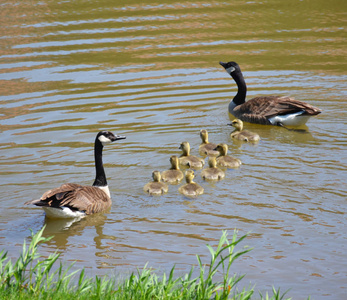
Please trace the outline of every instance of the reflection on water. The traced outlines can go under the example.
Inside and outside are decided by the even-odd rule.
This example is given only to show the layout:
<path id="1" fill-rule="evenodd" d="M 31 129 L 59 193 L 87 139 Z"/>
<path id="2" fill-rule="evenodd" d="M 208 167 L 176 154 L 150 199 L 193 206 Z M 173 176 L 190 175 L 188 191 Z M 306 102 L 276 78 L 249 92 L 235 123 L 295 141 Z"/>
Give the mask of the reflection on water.
<path id="1" fill-rule="evenodd" d="M 224 228 L 230 232 L 237 227 L 241 234 L 251 232 L 246 244 L 256 248 L 235 265 L 235 271 L 246 274 L 245 285 L 252 281 L 259 290 L 270 290 L 272 285 L 285 290 L 292 288 L 288 295 L 295 298 L 312 295 L 314 299 L 343 298 L 345 289 L 345 259 L 346 141 L 344 103 L 346 96 L 345 30 L 342 26 L 345 16 L 338 1 L 328 3 L 318 0 L 313 7 L 309 1 L 268 2 L 182 2 L 162 3 L 130 1 L 123 3 L 76 1 L 71 2 L 41 1 L 22 2 L 8 1 L 1 6 L 0 15 L 0 131 L 0 177 L 0 244 L 14 256 L 20 252 L 22 240 L 30 235 L 29 227 L 36 231 L 45 226 L 44 236 L 54 235 L 53 239 L 40 249 L 44 255 L 59 249 L 63 261 L 77 261 L 74 268 L 86 267 L 91 275 L 131 272 L 149 261 L 149 266 L 166 271 L 176 264 L 179 271 L 186 273 L 195 262 L 195 253 L 209 261 L 205 243 L 215 244 Z M 231 140 L 227 104 L 236 92 L 235 83 L 217 63 L 221 60 L 235 60 L 241 65 L 248 87 L 248 97 L 274 94 L 292 96 L 322 109 L 323 113 L 308 122 L 304 132 L 290 131 L 283 128 L 248 124 L 246 128 L 261 135 L 261 141 L 255 145 Z M 110 146 L 104 152 L 104 162 L 113 201 L 111 211 L 69 223 L 56 220 L 46 220 L 41 209 L 23 206 L 24 201 L 38 198 L 47 190 L 66 182 L 92 184 L 94 177 L 93 143 L 96 132 L 105 129 L 128 136 L 124 143 Z M 210 142 L 229 144 L 229 153 L 243 161 L 240 169 L 227 171 L 224 181 L 213 183 L 203 181 L 198 170 L 195 181 L 204 187 L 205 193 L 196 199 L 187 199 L 178 192 L 179 185 L 170 185 L 168 194 L 161 197 L 150 197 L 141 190 L 154 170 L 168 170 L 170 155 L 180 155 L 179 144 L 189 140 L 194 155 L 198 155 L 200 129 L 208 129 Z"/>

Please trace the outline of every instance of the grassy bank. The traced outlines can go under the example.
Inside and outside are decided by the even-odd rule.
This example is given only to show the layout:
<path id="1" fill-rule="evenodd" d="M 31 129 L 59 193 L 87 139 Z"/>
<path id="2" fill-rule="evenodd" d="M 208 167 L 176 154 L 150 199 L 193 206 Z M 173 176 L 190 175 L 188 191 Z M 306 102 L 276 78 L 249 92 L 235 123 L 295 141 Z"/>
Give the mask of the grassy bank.
<path id="1" fill-rule="evenodd" d="M 52 238 L 42 238 L 43 229 L 33 235 L 29 246 L 24 242 L 22 252 L 18 259 L 14 262 L 7 257 L 7 252 L 0 251 L 0 299 L 85 299 L 170 299 L 254 299 L 285 299 L 285 293 L 281 295 L 280 290 L 273 289 L 270 295 L 255 294 L 253 288 L 238 290 L 236 285 L 245 275 L 230 274 L 232 264 L 238 258 L 252 249 L 245 248 L 237 252 L 235 248 L 247 235 L 238 238 L 235 231 L 229 242 L 226 231 L 223 233 L 216 248 L 206 245 L 212 258 L 209 264 L 203 265 L 199 256 L 197 258 L 199 269 L 199 276 L 193 277 L 193 267 L 188 274 L 178 277 L 174 275 L 174 266 L 169 273 L 159 276 L 151 269 L 146 267 L 130 275 L 130 277 L 119 283 L 116 278 L 102 277 L 86 278 L 84 270 L 71 272 L 72 265 L 64 269 L 62 263 L 58 261 L 59 254 L 53 253 L 47 259 L 38 254 L 38 244 L 46 242 Z M 223 279 L 219 281 L 213 280 L 218 271 L 223 274 Z M 59 267 L 52 268 L 58 263 Z"/>

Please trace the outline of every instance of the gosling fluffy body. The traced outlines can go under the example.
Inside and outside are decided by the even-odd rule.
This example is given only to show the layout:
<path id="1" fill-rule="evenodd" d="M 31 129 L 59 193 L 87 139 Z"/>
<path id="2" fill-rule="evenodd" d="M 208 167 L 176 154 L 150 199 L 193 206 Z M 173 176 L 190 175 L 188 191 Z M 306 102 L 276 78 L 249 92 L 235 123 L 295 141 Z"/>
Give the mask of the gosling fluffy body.
<path id="1" fill-rule="evenodd" d="M 147 194 L 152 195 L 158 196 L 168 192 L 168 185 L 163 182 L 161 182 L 161 175 L 159 171 L 153 171 L 152 174 L 153 181 L 146 184 L 143 189 L 145 193 L 149 193 Z"/>
<path id="2" fill-rule="evenodd" d="M 256 133 L 251 132 L 247 130 L 243 130 L 243 122 L 239 119 L 234 119 L 229 125 L 234 127 L 236 129 L 230 134 L 231 138 L 242 141 L 247 142 L 255 143 L 259 142 L 260 138 L 260 136 Z"/>
<path id="3" fill-rule="evenodd" d="M 179 188 L 179 192 L 188 197 L 196 197 L 204 193 L 204 189 L 198 184 L 193 181 L 195 175 L 193 170 L 187 170 L 185 174 L 186 182 L 187 183 L 183 185 Z"/>
<path id="4" fill-rule="evenodd" d="M 222 143 L 217 145 L 216 150 L 219 151 L 220 155 L 216 158 L 218 166 L 228 168 L 236 168 L 240 167 L 241 163 L 242 162 L 238 159 L 228 155 L 227 156 L 228 148 L 227 144 Z"/>
<path id="5" fill-rule="evenodd" d="M 182 142 L 180 145 L 179 149 L 181 149 L 183 153 L 182 154 L 179 158 L 179 163 L 184 166 L 187 166 L 191 168 L 202 168 L 204 165 L 204 161 L 203 159 L 193 155 L 190 155 L 190 144 L 187 142 Z"/>
<path id="6" fill-rule="evenodd" d="M 171 184 L 176 184 L 180 182 L 183 178 L 184 177 L 183 173 L 179 168 L 179 161 L 177 156 L 174 155 L 170 157 L 171 168 L 168 170 L 162 172 L 162 177 L 163 181 L 168 183 Z"/>
<path id="7" fill-rule="evenodd" d="M 217 167 L 217 164 L 216 157 L 210 157 L 208 161 L 208 163 L 209 167 L 203 170 L 202 169 L 201 175 L 204 180 L 219 180 L 224 179 L 225 175 L 224 171 Z"/>
<path id="8" fill-rule="evenodd" d="M 207 130 L 203 129 L 201 130 L 200 131 L 200 135 L 202 142 L 199 147 L 199 151 L 200 155 L 205 156 L 216 156 L 220 153 L 219 152 L 214 150 L 215 149 L 217 145 L 208 141 L 208 134 Z"/>

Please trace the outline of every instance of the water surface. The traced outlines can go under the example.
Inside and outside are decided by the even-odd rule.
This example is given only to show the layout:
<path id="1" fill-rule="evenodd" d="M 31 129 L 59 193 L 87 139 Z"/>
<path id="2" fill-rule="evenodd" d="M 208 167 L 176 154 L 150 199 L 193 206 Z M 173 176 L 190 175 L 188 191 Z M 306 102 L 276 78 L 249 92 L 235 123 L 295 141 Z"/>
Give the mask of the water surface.
<path id="1" fill-rule="evenodd" d="M 1 103 L 0 176 L 0 246 L 14 257 L 18 256 L 24 238 L 46 225 L 45 236 L 56 236 L 40 248 L 44 256 L 58 249 L 65 264 L 76 260 L 75 269 L 86 267 L 88 275 L 129 273 L 145 264 L 161 271 L 168 271 L 176 263 L 178 275 L 186 272 L 197 263 L 195 254 L 202 255 L 207 264 L 209 260 L 206 244 L 216 245 L 223 229 L 232 234 L 235 227 L 242 234 L 251 232 L 244 244 L 255 248 L 236 263 L 233 271 L 246 275 L 243 285 L 256 284 L 256 290 L 269 291 L 272 286 L 291 291 L 287 294 L 297 300 L 312 295 L 313 299 L 343 299 L 346 295 L 346 127 L 346 24 L 342 1 L 293 1 L 280 3 L 276 1 L 250 2 L 243 1 L 169 2 L 137 1 L 115 4 L 109 1 L 42 1 L 20 2 L 10 0 L 2 3 L 0 13 L 0 99 Z M 323 113 L 307 122 L 306 133 L 295 132 L 275 127 L 246 124 L 247 128 L 258 133 L 262 139 L 258 145 L 234 143 L 230 137 L 231 128 L 225 125 L 233 118 L 227 114 L 227 104 L 237 90 L 235 84 L 217 62 L 221 61 L 235 60 L 240 64 L 248 85 L 248 97 L 275 94 L 292 96 L 321 108 Z M 197 171 L 196 181 L 205 188 L 205 194 L 193 201 L 178 194 L 178 186 L 170 186 L 168 195 L 150 198 L 141 189 L 151 178 L 152 171 L 169 169 L 169 155 L 180 155 L 179 144 L 185 140 L 190 142 L 193 154 L 198 154 L 199 130 L 208 129 L 210 141 L 227 143 L 232 154 L 242 160 L 242 168 L 227 171 L 225 180 L 215 183 L 203 182 Z M 24 201 L 38 198 L 47 190 L 66 182 L 92 184 L 94 177 L 93 142 L 98 131 L 106 129 L 128 137 L 104 148 L 104 161 L 113 200 L 111 211 L 84 219 L 66 228 L 66 222 L 45 220 L 44 213 L 39 208 L 23 206 Z"/>

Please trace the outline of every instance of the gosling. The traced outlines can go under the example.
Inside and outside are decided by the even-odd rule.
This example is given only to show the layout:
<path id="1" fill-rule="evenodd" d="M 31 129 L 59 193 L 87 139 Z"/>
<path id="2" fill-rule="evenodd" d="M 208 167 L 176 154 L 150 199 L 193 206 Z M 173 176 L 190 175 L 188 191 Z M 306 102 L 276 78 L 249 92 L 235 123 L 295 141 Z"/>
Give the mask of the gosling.
<path id="1" fill-rule="evenodd" d="M 183 185 L 179 188 L 179 192 L 183 194 L 188 197 L 196 197 L 204 193 L 204 189 L 198 184 L 193 181 L 194 177 L 194 171 L 192 170 L 187 170 L 185 174 L 186 182 L 187 183 Z"/>
<path id="2" fill-rule="evenodd" d="M 202 169 L 201 175 L 204 180 L 219 180 L 224 179 L 225 175 L 224 171 L 217 167 L 217 164 L 216 157 L 210 157 L 208 161 L 208 163 L 209 167 L 203 170 Z"/>
<path id="3" fill-rule="evenodd" d="M 215 150 L 219 151 L 220 155 L 216 158 L 218 166 L 228 168 L 239 168 L 241 164 L 241 161 L 238 159 L 231 156 L 227 155 L 228 149 L 228 145 L 226 144 L 221 143 L 220 145 L 219 143 L 215 149 Z"/>
<path id="4" fill-rule="evenodd" d="M 256 133 L 251 132 L 247 130 L 243 130 L 243 122 L 239 119 L 234 119 L 231 124 L 227 124 L 234 127 L 236 129 L 229 135 L 233 138 L 241 141 L 255 143 L 259 142 L 260 138 L 260 136 Z"/>
<path id="5" fill-rule="evenodd" d="M 214 150 L 217 146 L 217 145 L 208 141 L 208 134 L 207 130 L 203 129 L 200 131 L 200 135 L 202 142 L 199 147 L 199 151 L 200 155 L 205 156 L 218 156 L 219 152 Z"/>
<path id="6" fill-rule="evenodd" d="M 150 195 L 158 196 L 168 192 L 168 185 L 163 182 L 161 182 L 161 175 L 159 171 L 153 171 L 152 175 L 153 181 L 146 184 L 143 189 L 145 193 L 147 193 Z"/>
<path id="7" fill-rule="evenodd" d="M 204 161 L 203 159 L 193 155 L 190 155 L 190 144 L 187 142 L 182 142 L 180 145 L 179 149 L 181 149 L 183 153 L 182 154 L 179 158 L 179 163 L 184 166 L 187 166 L 193 168 L 202 168 L 204 165 Z"/>
<path id="8" fill-rule="evenodd" d="M 183 173 L 179 168 L 179 161 L 177 156 L 174 155 L 170 157 L 171 168 L 168 170 L 162 172 L 162 177 L 163 181 L 168 183 L 171 184 L 175 184 L 180 183 L 184 176 Z"/>

